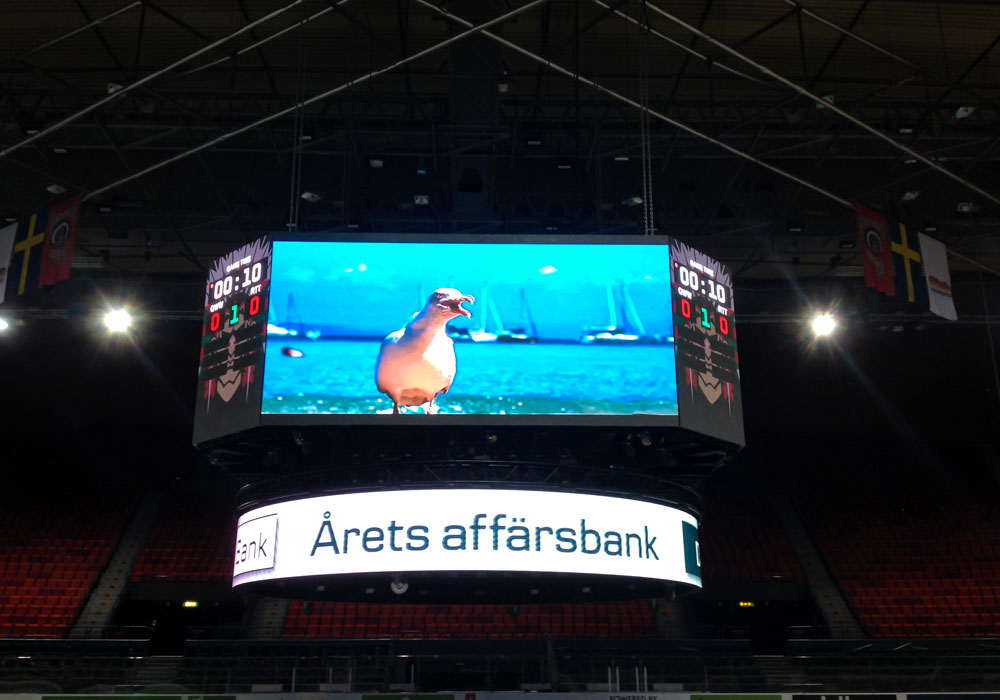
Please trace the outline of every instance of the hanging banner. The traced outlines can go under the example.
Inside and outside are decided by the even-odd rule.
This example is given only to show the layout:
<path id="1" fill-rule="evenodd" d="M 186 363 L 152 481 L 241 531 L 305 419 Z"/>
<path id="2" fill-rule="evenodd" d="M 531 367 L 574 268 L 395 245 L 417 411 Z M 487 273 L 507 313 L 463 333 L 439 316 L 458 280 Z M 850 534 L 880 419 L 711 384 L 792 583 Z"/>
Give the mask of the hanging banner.
<path id="1" fill-rule="evenodd" d="M 920 232 L 919 242 L 923 260 L 923 268 L 927 285 L 930 311 L 949 320 L 957 320 L 957 315 L 953 299 L 946 247 L 943 243 Z"/>
<path id="2" fill-rule="evenodd" d="M 859 204 L 855 204 L 860 249 L 862 253 L 863 268 L 866 285 L 875 289 L 889 296 L 895 296 L 894 271 L 888 221 L 884 214 Z"/>
<path id="3" fill-rule="evenodd" d="M 4 300 L 13 247 L 17 229 L 17 224 L 13 223 L 8 226 L 0 230 L 0 303 L 3 303 Z"/>

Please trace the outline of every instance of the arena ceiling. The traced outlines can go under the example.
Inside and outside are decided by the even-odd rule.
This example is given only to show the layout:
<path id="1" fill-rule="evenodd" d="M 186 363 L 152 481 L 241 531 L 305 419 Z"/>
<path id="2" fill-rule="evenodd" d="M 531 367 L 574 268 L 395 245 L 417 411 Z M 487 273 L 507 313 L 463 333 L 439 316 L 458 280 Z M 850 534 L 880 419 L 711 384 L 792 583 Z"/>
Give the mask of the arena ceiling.
<path id="1" fill-rule="evenodd" d="M 955 252 L 1000 268 L 1000 6 L 992 0 L 679 0 L 547 0 L 440 4 L 422 0 L 15 0 L 4 3 L 0 48 L 8 60 L 0 88 L 0 216 L 14 220 L 78 192 L 85 195 L 75 266 L 87 274 L 200 279 L 209 260 L 261 234 L 293 227 L 305 235 L 385 233 L 616 234 L 654 232 L 676 235 L 733 265 L 740 278 L 860 276 L 851 202 L 860 200 L 943 239 Z"/>

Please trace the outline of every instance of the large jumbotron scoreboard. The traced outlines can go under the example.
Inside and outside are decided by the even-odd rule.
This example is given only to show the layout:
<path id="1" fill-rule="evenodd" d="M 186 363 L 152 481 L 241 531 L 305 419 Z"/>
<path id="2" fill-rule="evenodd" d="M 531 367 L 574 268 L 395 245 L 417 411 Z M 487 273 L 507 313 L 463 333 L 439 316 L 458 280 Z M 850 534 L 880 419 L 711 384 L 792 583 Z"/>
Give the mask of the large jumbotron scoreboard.
<path id="1" fill-rule="evenodd" d="M 338 431 L 374 430 L 373 439 L 409 452 L 399 432 L 460 426 L 688 432 L 725 450 L 744 444 L 732 278 L 727 267 L 681 242 L 663 237 L 530 237 L 375 237 L 321 241 L 263 238 L 216 260 L 207 280 L 194 443 L 225 444 L 224 438 L 260 427 Z M 701 586 L 697 507 L 689 496 L 669 495 L 653 475 L 648 488 L 590 477 L 498 479 L 447 467 L 433 470 L 435 478 L 356 478 L 333 489 L 321 486 L 326 476 L 344 467 L 333 452 L 294 486 L 272 491 L 265 477 L 260 497 L 248 497 L 237 513 L 233 585 L 269 595 L 371 599 L 390 576 L 393 594 L 402 595 L 413 579 L 421 596 L 538 600 L 537 596 L 659 594 L 663 586 Z"/>
<path id="2" fill-rule="evenodd" d="M 646 427 L 683 428 L 739 446 L 744 442 L 731 272 L 725 266 L 685 244 L 666 237 L 543 237 L 531 238 L 377 237 L 353 240 L 310 241 L 263 238 L 216 260 L 207 279 L 194 439 L 196 445 L 259 426 L 366 426 L 437 425 Z"/>

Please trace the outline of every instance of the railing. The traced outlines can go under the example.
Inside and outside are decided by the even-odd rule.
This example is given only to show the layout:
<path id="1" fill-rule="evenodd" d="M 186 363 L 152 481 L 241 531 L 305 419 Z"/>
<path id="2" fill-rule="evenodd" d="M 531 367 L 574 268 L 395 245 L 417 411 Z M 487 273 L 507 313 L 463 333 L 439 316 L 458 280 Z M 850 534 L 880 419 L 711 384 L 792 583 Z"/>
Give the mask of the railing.
<path id="1" fill-rule="evenodd" d="M 874 641 L 790 641 L 786 657 L 754 658 L 747 640 L 683 641 L 639 640 L 324 640 L 302 641 L 190 640 L 172 683 L 203 694 L 246 692 L 264 684 L 286 692 L 432 690 L 446 687 L 488 690 L 548 689 L 562 691 L 605 690 L 616 692 L 642 692 L 675 689 L 709 692 L 768 692 L 959 691 L 986 690 L 1000 686 L 1000 646 L 991 640 Z M 101 690 L 140 691 L 137 675 L 148 657 L 148 643 L 140 640 L 11 640 L 0 640 L 0 688 L 7 692 Z"/>

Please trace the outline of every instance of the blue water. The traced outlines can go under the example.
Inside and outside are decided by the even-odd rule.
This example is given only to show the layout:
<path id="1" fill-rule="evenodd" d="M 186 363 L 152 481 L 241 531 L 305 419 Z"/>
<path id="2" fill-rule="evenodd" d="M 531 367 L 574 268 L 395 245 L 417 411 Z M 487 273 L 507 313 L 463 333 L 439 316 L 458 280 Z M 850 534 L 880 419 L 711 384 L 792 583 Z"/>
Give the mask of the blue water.
<path id="1" fill-rule="evenodd" d="M 489 243 L 276 242 L 274 246 L 268 322 L 282 327 L 318 330 L 326 337 L 382 337 L 404 326 L 424 305 L 435 288 L 451 287 L 476 297 L 477 302 L 466 305 L 472 318 L 459 317 L 450 322 L 451 329 L 468 328 L 528 327 L 533 319 L 540 340 L 577 340 L 585 328 L 615 325 L 646 336 L 672 336 L 669 245 L 624 245 Z M 642 327 L 625 317 L 625 292 Z M 613 293 L 614 318 L 609 307 L 609 288 Z"/>
<path id="2" fill-rule="evenodd" d="M 441 413 L 464 414 L 678 414 L 673 344 L 622 346 L 615 345 L 455 343 L 459 366 L 450 393 L 439 398 Z M 374 413 L 391 411 L 392 402 L 375 387 L 374 368 L 380 341 L 338 340 L 309 341 L 271 337 L 267 342 L 263 413 Z M 305 353 L 301 358 L 287 357 L 280 352 L 285 347 L 292 347 Z"/>

